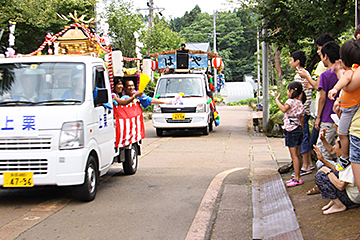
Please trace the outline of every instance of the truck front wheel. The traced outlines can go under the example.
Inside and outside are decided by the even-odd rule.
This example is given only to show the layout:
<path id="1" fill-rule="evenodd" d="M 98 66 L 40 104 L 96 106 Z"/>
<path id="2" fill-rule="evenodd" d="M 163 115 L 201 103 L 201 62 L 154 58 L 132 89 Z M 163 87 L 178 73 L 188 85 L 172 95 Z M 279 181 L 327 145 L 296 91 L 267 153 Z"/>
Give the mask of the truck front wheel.
<path id="1" fill-rule="evenodd" d="M 128 175 L 132 175 L 136 173 L 138 165 L 138 157 L 137 146 L 134 144 L 132 144 L 131 149 L 125 149 L 125 160 L 123 163 L 123 169 L 125 174 Z"/>
<path id="2" fill-rule="evenodd" d="M 210 115 L 210 120 L 208 124 L 209 124 L 209 130 L 210 132 L 213 131 L 213 126 L 214 122 L 213 124 L 214 120 L 214 114 L 212 109 Z"/>
<path id="3" fill-rule="evenodd" d="M 99 182 L 99 176 L 95 157 L 91 156 L 89 156 L 85 171 L 85 179 L 83 184 L 77 187 L 77 195 L 79 200 L 84 201 L 92 201 L 95 197 L 97 190 L 97 189 Z"/>
<path id="4" fill-rule="evenodd" d="M 209 135 L 209 124 L 207 124 L 207 126 L 203 128 L 203 135 Z"/>
<path id="5" fill-rule="evenodd" d="M 156 135 L 159 137 L 163 136 L 163 129 L 159 128 L 156 128 Z"/>

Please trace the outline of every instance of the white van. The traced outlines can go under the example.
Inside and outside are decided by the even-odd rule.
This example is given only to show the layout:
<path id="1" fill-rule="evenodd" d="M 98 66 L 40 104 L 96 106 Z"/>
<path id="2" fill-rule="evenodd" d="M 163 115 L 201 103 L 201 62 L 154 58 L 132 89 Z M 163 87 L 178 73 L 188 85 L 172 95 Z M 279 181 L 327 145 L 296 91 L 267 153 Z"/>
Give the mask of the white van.
<path id="1" fill-rule="evenodd" d="M 125 174 L 134 174 L 137 167 L 137 155 L 141 153 L 138 144 L 132 144 L 124 155 L 128 155 L 126 162 L 119 154 L 119 149 L 114 148 L 115 136 L 113 111 L 105 105 L 112 103 L 110 83 L 103 59 L 87 56 L 66 56 L 41 56 L 0 59 L 0 186 L 7 187 L 28 187 L 46 185 L 68 186 L 77 185 L 78 198 L 85 201 L 90 201 L 94 199 L 99 181 L 99 177 L 106 173 L 114 161 L 123 162 Z M 97 89 L 97 98 L 94 98 L 94 89 Z"/>
<path id="2" fill-rule="evenodd" d="M 182 131 L 193 130 L 202 131 L 204 135 L 208 135 L 213 129 L 214 116 L 213 111 L 210 106 L 212 93 L 209 89 L 208 80 L 207 76 L 204 74 L 178 73 L 180 74 L 164 74 L 158 79 L 155 91 L 155 97 L 157 97 L 173 101 L 173 105 L 154 105 L 152 118 L 153 126 L 156 130 L 157 136 L 162 136 L 164 131 Z"/>

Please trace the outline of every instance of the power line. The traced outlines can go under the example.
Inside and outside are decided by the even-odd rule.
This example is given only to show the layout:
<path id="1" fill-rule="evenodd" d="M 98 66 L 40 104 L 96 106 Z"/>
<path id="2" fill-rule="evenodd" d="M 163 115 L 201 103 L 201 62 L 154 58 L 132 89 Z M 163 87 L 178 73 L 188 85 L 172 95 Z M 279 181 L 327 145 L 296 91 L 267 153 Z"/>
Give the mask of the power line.
<path id="1" fill-rule="evenodd" d="M 235 33 L 256 33 L 256 31 L 240 31 L 236 32 L 226 32 L 216 33 L 216 35 L 226 34 Z M 184 34 L 178 33 L 181 35 L 213 35 L 213 33 L 188 33 Z"/>

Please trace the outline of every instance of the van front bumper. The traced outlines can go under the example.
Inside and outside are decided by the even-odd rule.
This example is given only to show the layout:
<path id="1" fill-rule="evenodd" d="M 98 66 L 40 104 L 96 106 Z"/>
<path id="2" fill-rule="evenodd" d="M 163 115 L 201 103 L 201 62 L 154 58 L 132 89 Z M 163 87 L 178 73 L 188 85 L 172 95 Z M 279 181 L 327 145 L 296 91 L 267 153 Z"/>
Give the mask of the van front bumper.
<path id="1" fill-rule="evenodd" d="M 172 115 L 171 113 L 153 113 L 152 117 L 153 125 L 154 128 L 165 128 L 163 129 L 170 128 L 202 128 L 207 126 L 208 124 L 208 113 L 185 113 L 185 119 L 183 120 L 173 120 Z"/>

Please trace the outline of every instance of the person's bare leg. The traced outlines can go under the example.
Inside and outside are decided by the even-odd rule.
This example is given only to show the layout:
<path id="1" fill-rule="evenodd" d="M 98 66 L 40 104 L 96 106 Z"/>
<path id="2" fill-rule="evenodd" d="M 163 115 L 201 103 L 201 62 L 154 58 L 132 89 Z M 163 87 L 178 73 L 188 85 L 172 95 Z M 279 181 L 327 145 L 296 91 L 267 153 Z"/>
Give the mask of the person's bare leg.
<path id="1" fill-rule="evenodd" d="M 332 206 L 334 205 L 334 204 L 333 200 L 330 200 L 329 203 L 322 208 L 322 211 L 324 211 L 328 209 Z"/>
<path id="2" fill-rule="evenodd" d="M 294 179 L 297 179 L 295 180 L 299 181 L 301 180 L 300 175 L 301 163 L 300 146 L 296 147 L 289 147 L 289 150 L 291 157 L 293 161 L 293 166 L 295 174 Z"/>
<path id="3" fill-rule="evenodd" d="M 360 191 L 360 164 L 358 163 L 351 162 L 351 166 L 352 166 L 353 173 L 355 180 L 356 185 L 359 191 Z"/>
<path id="4" fill-rule="evenodd" d="M 324 211 L 323 210 L 323 214 L 327 215 L 330 214 L 344 211 L 346 210 L 346 206 L 338 199 L 333 199 L 335 200 L 332 200 L 334 204 L 328 209 Z"/>
<path id="5" fill-rule="evenodd" d="M 341 145 L 342 155 L 343 157 L 348 158 L 349 156 L 349 136 L 345 135 L 341 135 L 339 134 L 340 141 Z"/>
<path id="6" fill-rule="evenodd" d="M 302 154 L 303 160 L 303 164 L 301 169 L 307 171 L 309 171 L 311 166 L 313 165 L 312 162 L 311 156 L 311 152 L 306 152 L 308 153 L 304 153 Z"/>

